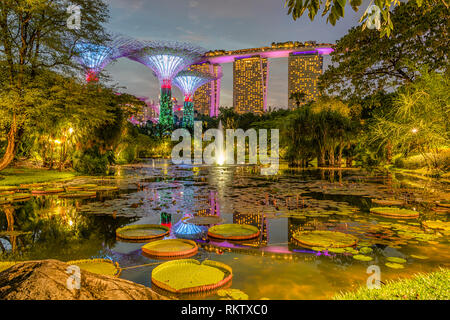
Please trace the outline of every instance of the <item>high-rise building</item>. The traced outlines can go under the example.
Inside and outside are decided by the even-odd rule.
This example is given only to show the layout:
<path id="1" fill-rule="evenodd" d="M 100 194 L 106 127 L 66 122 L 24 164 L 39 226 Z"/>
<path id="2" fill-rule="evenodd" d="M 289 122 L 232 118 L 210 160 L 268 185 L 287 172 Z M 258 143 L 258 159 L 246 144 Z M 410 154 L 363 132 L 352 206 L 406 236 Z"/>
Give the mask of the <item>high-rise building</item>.
<path id="1" fill-rule="evenodd" d="M 221 79 L 219 76 L 217 79 L 209 82 L 198 88 L 194 95 L 193 101 L 195 110 L 198 114 L 207 115 L 213 117 L 217 117 L 219 113 L 220 99 Z M 222 71 L 221 65 L 217 64 L 212 64 L 208 62 L 203 63 L 191 65 L 188 69 L 192 71 L 197 71 L 205 73 L 213 74 L 218 77 Z"/>
<path id="2" fill-rule="evenodd" d="M 256 54 L 255 56 L 247 57 L 234 60 L 233 67 L 233 104 L 235 112 L 242 114 L 243 113 L 251 112 L 261 114 L 266 111 L 267 99 L 268 62 L 267 58 L 263 58 Z"/>
<path id="3" fill-rule="evenodd" d="M 314 51 L 310 52 L 312 53 L 306 52 L 290 53 L 288 60 L 288 107 L 291 109 L 296 107 L 296 99 L 289 99 L 293 93 L 305 93 L 306 95 L 304 102 L 317 99 L 319 94 L 318 89 L 318 77 L 322 74 L 323 66 L 323 56 Z"/>

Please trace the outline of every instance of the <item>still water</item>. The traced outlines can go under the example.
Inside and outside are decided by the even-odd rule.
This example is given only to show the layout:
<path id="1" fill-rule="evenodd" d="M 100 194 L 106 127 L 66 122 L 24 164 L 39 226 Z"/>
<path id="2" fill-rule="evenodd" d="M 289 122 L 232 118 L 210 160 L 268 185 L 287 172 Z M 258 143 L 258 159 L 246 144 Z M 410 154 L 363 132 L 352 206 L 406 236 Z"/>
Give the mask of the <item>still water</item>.
<path id="1" fill-rule="evenodd" d="M 270 177 L 261 176 L 258 168 L 249 166 L 199 167 L 171 165 L 168 160 L 150 160 L 143 164 L 119 168 L 113 178 L 80 177 L 65 184 L 93 183 L 120 187 L 118 191 L 98 192 L 94 199 L 63 199 L 55 195 L 37 196 L 25 201 L 0 206 L 0 260 L 18 261 L 53 258 L 64 261 L 93 258 L 107 258 L 118 262 L 123 269 L 120 277 L 151 287 L 151 272 L 154 267 L 145 265 L 160 262 L 141 255 L 141 243 L 130 243 L 116 240 L 115 229 L 132 224 L 163 224 L 172 228 L 170 238 L 175 238 L 174 232 L 180 225 L 180 220 L 188 215 L 215 215 L 221 217 L 223 223 L 240 223 L 255 225 L 262 232 L 256 240 L 240 242 L 212 241 L 206 237 L 197 240 L 200 247 L 198 254 L 190 258 L 200 260 L 209 259 L 223 262 L 232 267 L 234 276 L 231 287 L 243 291 L 252 299 L 330 299 L 338 292 L 355 289 L 365 284 L 369 276 L 366 269 L 371 265 L 380 266 L 382 282 L 412 275 L 419 272 L 433 271 L 450 265 L 449 233 L 423 229 L 421 220 L 447 220 L 448 212 L 431 210 L 430 202 L 449 197 L 448 185 L 395 175 L 376 175 L 356 170 L 280 170 L 278 175 Z M 358 237 L 362 246 L 372 247 L 371 262 L 355 261 L 351 253 L 339 254 L 302 248 L 293 243 L 292 234 L 300 230 L 333 230 L 352 234 Z M 406 220 L 386 218 L 370 214 L 371 198 L 394 198 L 408 201 L 407 207 L 422 212 L 420 218 Z M 402 269 L 391 269 L 385 265 L 387 257 L 399 257 L 407 260 Z M 196 299 L 218 299 L 217 294 L 213 293 L 186 297 Z"/>

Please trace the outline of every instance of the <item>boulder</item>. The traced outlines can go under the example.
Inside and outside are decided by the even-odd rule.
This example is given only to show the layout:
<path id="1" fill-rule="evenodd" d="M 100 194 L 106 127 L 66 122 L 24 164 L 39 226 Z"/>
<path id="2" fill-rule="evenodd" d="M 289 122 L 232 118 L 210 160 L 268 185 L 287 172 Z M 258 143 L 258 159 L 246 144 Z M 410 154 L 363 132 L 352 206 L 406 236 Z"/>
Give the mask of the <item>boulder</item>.
<path id="1" fill-rule="evenodd" d="M 42 260 L 40 261 L 32 261 L 19 263 L 7 269 L 0 273 L 0 299 L 7 300 L 165 300 L 166 298 L 156 293 L 149 288 L 123 279 L 91 273 L 87 271 L 81 270 L 80 285 L 80 289 L 74 289 L 67 285 L 68 279 L 71 275 L 66 272 L 69 265 L 63 262 L 56 260 Z"/>

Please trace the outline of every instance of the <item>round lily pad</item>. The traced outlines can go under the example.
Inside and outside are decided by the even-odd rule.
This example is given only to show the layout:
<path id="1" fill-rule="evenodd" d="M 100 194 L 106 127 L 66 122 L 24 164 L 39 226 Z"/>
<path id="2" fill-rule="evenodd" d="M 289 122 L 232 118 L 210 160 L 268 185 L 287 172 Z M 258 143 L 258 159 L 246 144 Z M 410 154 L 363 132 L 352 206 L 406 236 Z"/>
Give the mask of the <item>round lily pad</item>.
<path id="1" fill-rule="evenodd" d="M 39 195 L 52 194 L 64 192 L 64 189 L 62 188 L 36 188 L 38 189 L 34 189 L 30 192 L 34 195 Z"/>
<path id="2" fill-rule="evenodd" d="M 434 220 L 425 220 L 427 221 L 422 221 L 422 225 L 427 228 L 430 229 L 434 229 L 450 231 L 450 222 L 445 222 L 438 220 L 432 221 Z"/>
<path id="3" fill-rule="evenodd" d="M 429 258 L 426 256 L 420 255 L 416 255 L 412 254 L 411 257 L 416 259 L 425 260 Z"/>
<path id="4" fill-rule="evenodd" d="M 413 210 L 400 208 L 390 207 L 375 207 L 370 209 L 370 212 L 375 214 L 384 216 L 388 217 L 399 218 L 408 219 L 415 218 L 419 217 L 419 212 Z"/>
<path id="5" fill-rule="evenodd" d="M 373 250 L 373 249 L 369 247 L 363 247 L 358 250 L 363 254 L 368 254 L 374 251 Z"/>
<path id="6" fill-rule="evenodd" d="M 81 260 L 68 261 L 67 264 L 72 265 L 77 265 L 80 269 L 97 274 L 112 276 L 117 277 L 121 274 L 121 270 L 118 263 L 116 261 L 115 263 L 110 260 L 106 259 L 85 259 Z"/>
<path id="7" fill-rule="evenodd" d="M 187 222 L 192 224 L 199 225 L 209 225 L 218 224 L 224 221 L 223 220 L 223 219 L 217 216 L 195 216 L 187 220 Z"/>
<path id="8" fill-rule="evenodd" d="M 149 240 L 154 239 L 161 238 L 168 235 L 170 231 L 168 227 L 160 225 L 154 224 L 146 224 L 142 225 L 132 225 L 117 229 L 116 234 L 118 238 L 129 240 Z"/>
<path id="9" fill-rule="evenodd" d="M 197 244 L 193 241 L 184 239 L 168 239 L 166 240 L 159 240 L 148 243 L 142 247 L 142 251 L 146 254 L 153 257 L 170 257 L 189 256 L 193 255 L 198 252 L 198 248 Z"/>
<path id="10" fill-rule="evenodd" d="M 396 257 L 387 257 L 387 259 L 389 262 L 400 263 L 406 263 L 406 260 L 402 258 Z"/>
<path id="11" fill-rule="evenodd" d="M 20 201 L 27 200 L 31 198 L 31 194 L 27 193 L 13 193 L 15 194 L 6 197 L 6 200 L 13 201 Z"/>
<path id="12" fill-rule="evenodd" d="M 18 187 L 16 186 L 0 186 L 0 192 L 9 191 L 14 191 L 18 190 Z"/>
<path id="13" fill-rule="evenodd" d="M 339 232 L 331 231 L 321 231 L 317 230 L 315 231 L 302 231 L 294 233 L 293 237 L 300 245 L 308 247 L 314 247 L 337 248 L 341 248 L 355 246 L 359 239 L 352 235 Z"/>
<path id="14" fill-rule="evenodd" d="M 344 248 L 328 248 L 328 251 L 334 253 L 342 253 L 346 252 Z"/>
<path id="15" fill-rule="evenodd" d="M 212 227 L 208 229 L 208 236 L 215 238 L 231 240 L 242 240 L 251 239 L 259 236 L 260 232 L 258 228 L 254 226 L 241 224 L 224 224 L 218 225 Z"/>
<path id="16" fill-rule="evenodd" d="M 1 262 L 0 263 L 0 272 L 1 272 L 11 267 L 16 264 L 17 264 L 17 262 L 11 261 L 3 261 Z"/>
<path id="17" fill-rule="evenodd" d="M 405 267 L 401 264 L 397 263 L 388 262 L 384 264 L 386 265 L 386 266 L 390 268 L 397 269 L 402 269 Z"/>
<path id="18" fill-rule="evenodd" d="M 119 187 L 115 186 L 99 186 L 94 189 L 96 191 L 102 192 L 115 191 L 119 190 Z"/>
<path id="19" fill-rule="evenodd" d="M 371 261 L 373 260 L 372 257 L 360 254 L 355 254 L 357 255 L 353 255 L 353 258 L 360 261 Z"/>
<path id="20" fill-rule="evenodd" d="M 71 192 L 67 192 L 59 195 L 58 197 L 61 198 L 92 198 L 96 197 L 96 192 L 94 191 L 73 191 Z"/>
<path id="21" fill-rule="evenodd" d="M 95 184 L 83 184 L 81 185 L 70 185 L 66 187 L 67 190 L 72 191 L 83 190 L 96 188 L 98 186 Z"/>
<path id="22" fill-rule="evenodd" d="M 371 199 L 372 203 L 382 206 L 400 206 L 404 204 L 404 201 L 399 200 L 395 200 L 379 199 Z"/>
<path id="23" fill-rule="evenodd" d="M 201 263 L 192 259 L 183 259 L 166 262 L 153 269 L 152 274 L 152 283 L 156 286 L 167 291 L 175 293 L 192 293 L 213 290 L 223 286 L 232 279 L 232 269 L 228 265 L 214 261 L 206 260 Z"/>

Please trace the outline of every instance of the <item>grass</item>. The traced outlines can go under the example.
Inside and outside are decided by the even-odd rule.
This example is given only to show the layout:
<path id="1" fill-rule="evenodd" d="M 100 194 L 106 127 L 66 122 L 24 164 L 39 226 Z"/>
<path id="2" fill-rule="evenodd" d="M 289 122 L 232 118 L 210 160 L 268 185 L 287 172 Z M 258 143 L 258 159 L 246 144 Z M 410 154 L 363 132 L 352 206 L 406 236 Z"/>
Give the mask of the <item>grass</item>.
<path id="1" fill-rule="evenodd" d="M 382 285 L 380 289 L 369 289 L 366 287 L 362 287 L 356 291 L 338 294 L 333 297 L 334 300 L 450 300 L 450 269 L 441 269 L 438 271 L 425 274 L 416 274 L 413 278 L 394 281 L 389 281 L 386 285 Z"/>
<path id="2" fill-rule="evenodd" d="M 19 168 L 8 168 L 0 171 L 0 186 L 13 185 L 27 184 L 40 183 L 48 182 L 58 180 L 65 180 L 73 178 L 77 175 L 73 172 L 63 172 L 52 170 L 39 169 Z"/>

